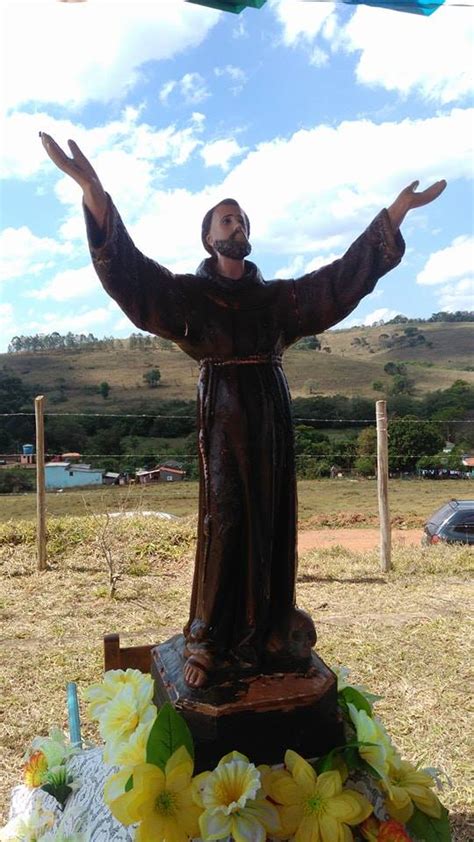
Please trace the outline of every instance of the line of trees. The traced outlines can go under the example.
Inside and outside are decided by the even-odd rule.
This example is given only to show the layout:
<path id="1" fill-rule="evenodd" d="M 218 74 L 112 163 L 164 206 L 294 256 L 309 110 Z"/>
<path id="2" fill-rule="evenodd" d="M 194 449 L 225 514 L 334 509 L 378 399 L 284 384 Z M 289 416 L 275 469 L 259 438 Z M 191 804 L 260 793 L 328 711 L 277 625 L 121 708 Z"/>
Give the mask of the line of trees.
<path id="1" fill-rule="evenodd" d="M 392 319 L 384 323 L 390 325 L 395 324 L 416 323 L 418 324 L 438 322 L 470 322 L 474 321 L 474 311 L 455 311 L 454 313 L 443 311 L 432 314 L 429 318 L 425 319 L 408 317 L 402 314 L 398 314 Z"/>
<path id="2" fill-rule="evenodd" d="M 70 332 L 64 335 L 57 332 L 46 334 L 22 335 L 13 336 L 6 351 L 12 354 L 24 352 L 32 352 L 62 350 L 80 350 L 85 347 L 101 349 L 106 348 L 117 348 L 128 347 L 132 350 L 137 349 L 141 350 L 146 349 L 172 350 L 177 348 L 171 340 L 145 334 L 134 333 L 127 339 L 120 339 L 112 336 L 99 339 L 91 333 L 85 334 L 77 334 Z"/>
<path id="3" fill-rule="evenodd" d="M 55 331 L 48 334 L 20 335 L 14 336 L 8 346 L 8 353 L 30 352 L 71 349 L 76 350 L 88 346 L 93 346 L 99 348 L 128 346 L 131 350 L 150 348 L 164 350 L 172 350 L 176 348 L 172 341 L 164 338 L 138 333 L 133 333 L 126 339 L 118 339 L 114 337 L 106 337 L 99 339 L 91 333 L 85 334 L 77 334 L 70 332 L 64 335 Z M 474 322 L 474 311 L 458 311 L 451 313 L 444 311 L 432 314 L 428 319 L 408 317 L 400 313 L 388 321 L 381 321 L 379 325 L 388 325 L 421 324 L 445 322 Z M 319 350 L 330 352 L 330 347 L 322 346 L 318 336 L 305 337 L 295 344 L 296 350 Z M 430 344 L 417 329 L 408 327 L 404 331 L 405 339 L 409 339 L 412 346 L 419 344 Z"/>

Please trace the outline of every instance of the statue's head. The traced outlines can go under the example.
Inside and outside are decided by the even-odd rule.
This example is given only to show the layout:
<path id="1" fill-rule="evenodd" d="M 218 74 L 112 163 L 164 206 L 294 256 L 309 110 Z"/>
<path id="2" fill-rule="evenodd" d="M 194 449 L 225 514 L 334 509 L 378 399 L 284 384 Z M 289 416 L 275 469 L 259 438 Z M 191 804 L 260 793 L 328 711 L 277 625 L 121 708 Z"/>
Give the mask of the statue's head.
<path id="1" fill-rule="evenodd" d="M 203 245 L 207 252 L 213 256 L 218 253 L 223 256 L 238 260 L 245 258 L 251 252 L 251 246 L 248 239 L 250 232 L 250 222 L 245 212 L 240 207 L 236 200 L 228 198 L 222 201 L 209 210 L 204 217 L 202 224 L 201 236 Z"/>

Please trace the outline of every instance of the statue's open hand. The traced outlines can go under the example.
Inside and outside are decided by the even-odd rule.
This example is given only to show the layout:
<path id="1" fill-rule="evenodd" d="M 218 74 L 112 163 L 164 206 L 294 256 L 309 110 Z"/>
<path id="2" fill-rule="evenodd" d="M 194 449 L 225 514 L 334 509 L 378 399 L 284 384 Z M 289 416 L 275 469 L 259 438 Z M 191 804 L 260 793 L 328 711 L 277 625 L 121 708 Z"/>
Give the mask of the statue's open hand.
<path id="1" fill-rule="evenodd" d="M 445 188 L 447 183 L 444 179 L 436 182 L 426 189 L 419 192 L 415 192 L 420 182 L 417 180 L 413 182 L 405 188 L 401 192 L 393 203 L 388 209 L 388 213 L 394 230 L 398 230 L 400 225 L 408 211 L 428 204 L 438 198 Z"/>
<path id="2" fill-rule="evenodd" d="M 42 143 L 49 157 L 57 167 L 75 180 L 83 189 L 87 186 L 95 182 L 99 181 L 98 177 L 93 167 L 77 145 L 73 140 L 68 140 L 68 145 L 71 151 L 72 157 L 67 155 L 50 135 L 40 131 Z"/>
<path id="3" fill-rule="evenodd" d="M 426 189 L 420 192 L 416 192 L 419 182 L 418 180 L 414 181 L 401 192 L 399 198 L 404 200 L 407 205 L 407 209 L 412 209 L 423 206 L 430 203 L 440 196 L 447 184 L 447 183 L 444 179 L 436 182 Z"/>
<path id="4" fill-rule="evenodd" d="M 76 143 L 72 140 L 68 140 L 68 144 L 72 157 L 66 154 L 50 135 L 40 131 L 42 143 L 49 157 L 57 167 L 76 181 L 83 188 L 84 202 L 99 227 L 103 226 L 107 210 L 107 198 L 96 172 Z"/>

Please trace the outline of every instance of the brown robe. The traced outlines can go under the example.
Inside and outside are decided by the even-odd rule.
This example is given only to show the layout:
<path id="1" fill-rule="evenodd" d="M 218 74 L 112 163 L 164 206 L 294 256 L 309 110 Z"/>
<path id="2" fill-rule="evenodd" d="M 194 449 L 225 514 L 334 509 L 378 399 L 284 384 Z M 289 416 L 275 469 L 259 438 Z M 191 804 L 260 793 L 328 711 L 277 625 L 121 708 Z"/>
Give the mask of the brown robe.
<path id="1" fill-rule="evenodd" d="M 198 386 L 198 421 L 200 464 L 200 487 L 198 540 L 189 620 L 184 630 L 187 653 L 212 658 L 212 663 L 235 659 L 239 665 L 260 666 L 265 652 L 290 654 L 288 639 L 298 622 L 299 611 L 295 611 L 296 547 L 296 476 L 289 390 L 281 364 L 281 354 L 301 337 L 322 332 L 346 317 L 375 286 L 376 280 L 399 263 L 405 247 L 400 232 L 394 233 L 386 210 L 382 211 L 340 260 L 297 279 L 265 281 L 254 264 L 246 260 L 244 277 L 237 281 L 217 275 L 213 258 L 203 261 L 195 274 L 175 274 L 142 254 L 132 242 L 116 210 L 110 202 L 105 235 L 100 233 L 86 210 L 86 217 L 92 260 L 104 287 L 138 328 L 171 340 L 201 365 Z"/>

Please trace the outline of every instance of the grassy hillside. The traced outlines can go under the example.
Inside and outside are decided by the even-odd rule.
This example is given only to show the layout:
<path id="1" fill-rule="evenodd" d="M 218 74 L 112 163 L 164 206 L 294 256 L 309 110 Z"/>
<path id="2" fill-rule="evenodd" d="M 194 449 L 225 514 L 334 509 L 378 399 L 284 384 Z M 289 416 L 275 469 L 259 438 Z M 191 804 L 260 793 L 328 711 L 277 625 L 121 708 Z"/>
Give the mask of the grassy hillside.
<path id="1" fill-rule="evenodd" d="M 290 349 L 285 356 L 285 367 L 293 396 L 344 394 L 348 396 L 382 397 L 383 392 L 374 392 L 373 383 L 378 380 L 387 389 L 392 379 L 383 370 L 388 361 L 404 362 L 416 396 L 430 391 L 447 388 L 458 378 L 474 383 L 474 373 L 472 369 L 473 323 L 428 323 L 415 325 L 408 324 L 330 331 L 320 335 L 322 351 Z M 85 347 L 80 350 L 64 350 L 0 355 L 0 365 L 21 378 L 38 393 L 44 393 L 54 403 L 61 393 L 65 399 L 60 406 L 60 410 L 135 411 L 152 400 L 191 399 L 195 397 L 198 366 L 179 350 L 130 349 L 126 340 L 114 348 L 99 349 Z M 150 368 L 160 368 L 161 380 L 157 388 L 149 389 L 142 377 Z M 111 386 L 106 400 L 99 394 L 99 386 L 104 380 Z M 413 335 L 406 335 L 406 329 L 414 331 Z"/>

